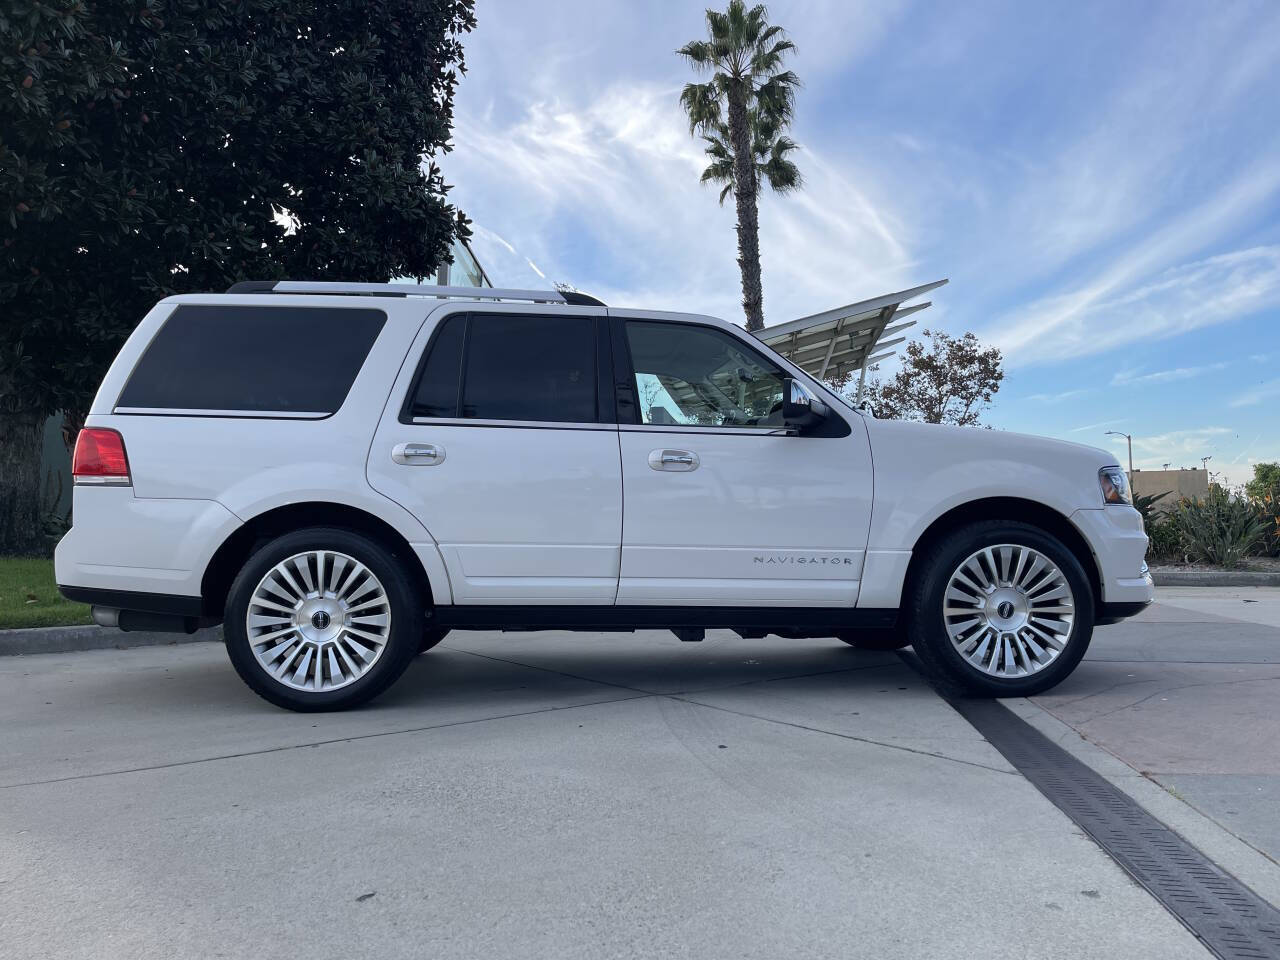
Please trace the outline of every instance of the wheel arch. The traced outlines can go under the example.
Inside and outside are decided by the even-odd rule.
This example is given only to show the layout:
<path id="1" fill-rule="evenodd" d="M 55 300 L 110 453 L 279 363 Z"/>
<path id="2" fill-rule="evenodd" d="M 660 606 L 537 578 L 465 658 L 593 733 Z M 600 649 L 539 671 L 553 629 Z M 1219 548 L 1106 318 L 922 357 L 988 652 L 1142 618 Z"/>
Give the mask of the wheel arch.
<path id="1" fill-rule="evenodd" d="M 1059 539 L 1077 559 L 1086 573 L 1096 608 L 1100 608 L 1103 599 L 1099 563 L 1086 539 L 1066 515 L 1040 502 L 1016 497 L 991 497 L 967 502 L 953 507 L 936 518 L 923 532 L 914 545 L 903 583 L 903 595 L 924 569 L 930 546 L 954 530 L 974 522 L 990 520 L 1024 522 L 1040 528 Z"/>
<path id="2" fill-rule="evenodd" d="M 260 545 L 277 536 L 308 527 L 335 527 L 364 535 L 374 540 L 403 560 L 407 572 L 430 606 L 434 601 L 430 578 L 417 552 L 403 535 L 385 520 L 357 507 L 333 502 L 304 502 L 279 506 L 252 517 L 230 534 L 212 555 L 202 579 L 201 594 L 207 616 L 218 619 L 222 617 L 229 589 L 238 571 Z"/>

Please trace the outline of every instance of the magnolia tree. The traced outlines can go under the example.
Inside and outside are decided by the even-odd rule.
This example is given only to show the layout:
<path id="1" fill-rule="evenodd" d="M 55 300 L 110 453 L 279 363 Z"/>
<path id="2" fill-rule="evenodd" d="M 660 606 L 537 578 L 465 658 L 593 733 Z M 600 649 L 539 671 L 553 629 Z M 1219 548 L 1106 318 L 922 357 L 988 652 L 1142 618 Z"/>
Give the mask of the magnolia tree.
<path id="1" fill-rule="evenodd" d="M 447 187 L 432 158 L 448 148 L 455 84 L 464 67 L 461 37 L 474 26 L 473 0 L 160 0 L 88 4 L 75 0 L 10 0 L 0 18 L 0 64 L 8 80 L 0 93 L 0 545 L 0 553 L 40 550 L 40 442 L 43 421 L 63 410 L 75 430 L 112 356 L 155 300 L 177 292 L 222 290 L 239 279 L 294 278 L 375 281 L 432 274 L 467 223 L 446 200 Z"/>
<path id="2" fill-rule="evenodd" d="M 1002 355 L 998 348 L 983 348 L 973 332 L 956 339 L 943 332 L 927 330 L 923 331 L 924 341 L 909 342 L 904 352 L 901 367 L 890 380 L 873 379 L 865 386 L 865 398 L 877 417 L 884 419 L 908 419 L 941 424 L 976 425 L 998 391 L 1004 375 L 1001 365 Z M 847 389 L 851 378 L 847 375 L 832 384 L 838 389 Z"/>

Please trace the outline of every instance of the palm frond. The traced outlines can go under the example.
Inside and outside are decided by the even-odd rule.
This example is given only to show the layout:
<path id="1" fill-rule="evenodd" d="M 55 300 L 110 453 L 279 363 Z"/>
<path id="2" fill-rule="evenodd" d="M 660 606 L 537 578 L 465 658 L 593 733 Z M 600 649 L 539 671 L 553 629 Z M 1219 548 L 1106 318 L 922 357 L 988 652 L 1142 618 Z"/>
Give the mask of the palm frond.
<path id="1" fill-rule="evenodd" d="M 696 69 L 703 70 L 712 65 L 712 45 L 706 41 L 696 40 L 688 43 L 675 52 L 685 58 L 687 62 Z"/>
<path id="2" fill-rule="evenodd" d="M 696 134 L 701 130 L 719 125 L 721 120 L 721 99 L 718 91 L 713 83 L 687 83 L 680 93 L 680 102 L 689 119 L 690 134 Z"/>
<path id="3" fill-rule="evenodd" d="M 790 156 L 798 147 L 784 132 L 794 117 L 795 93 L 801 83 L 795 73 L 784 68 L 784 60 L 797 49 L 781 26 L 769 23 L 768 9 L 763 3 L 747 7 L 745 0 L 729 0 L 724 10 L 706 9 L 707 37 L 690 42 L 676 51 L 697 70 L 710 72 L 707 82 L 686 84 L 679 100 L 688 117 L 691 133 L 702 137 L 708 162 L 699 182 L 721 184 L 720 203 L 733 195 L 735 187 L 735 136 L 731 136 L 727 120 L 728 96 L 748 92 L 747 138 L 744 149 L 750 149 L 756 192 L 764 181 L 775 191 L 786 192 L 801 188 L 804 179 Z"/>

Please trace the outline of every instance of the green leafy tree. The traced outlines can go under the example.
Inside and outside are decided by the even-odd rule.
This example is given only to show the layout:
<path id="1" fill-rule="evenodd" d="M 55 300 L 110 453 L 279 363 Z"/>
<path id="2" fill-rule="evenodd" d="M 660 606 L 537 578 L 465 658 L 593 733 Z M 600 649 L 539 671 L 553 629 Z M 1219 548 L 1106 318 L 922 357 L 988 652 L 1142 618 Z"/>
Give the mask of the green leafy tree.
<path id="1" fill-rule="evenodd" d="M 794 46 L 780 26 L 770 24 L 764 4 L 747 8 L 741 0 L 730 0 L 726 11 L 706 10 L 707 39 L 689 42 L 677 51 L 696 71 L 712 73 L 709 82 L 686 84 L 679 99 L 689 118 L 690 132 L 705 138 L 712 163 L 701 180 L 725 183 L 736 204 L 738 253 L 747 330 L 755 331 L 764 326 L 757 197 L 762 175 L 774 187 L 788 190 L 800 187 L 800 175 L 787 156 L 796 146 L 781 133 L 792 121 L 798 77 L 783 65 Z"/>
<path id="2" fill-rule="evenodd" d="M 901 369 L 888 381 L 873 379 L 867 389 L 867 397 L 876 416 L 885 419 L 911 419 L 932 423 L 964 426 L 977 424 L 982 413 L 989 407 L 1003 380 L 1002 355 L 998 348 L 983 348 L 974 333 L 968 332 L 958 339 L 943 332 L 926 330 L 922 333 L 928 344 L 914 340 L 905 348 Z"/>
<path id="3" fill-rule="evenodd" d="M 140 0 L 135 3 L 86 3 L 81 0 L 11 0 L 0 14 L 0 64 L 8 81 L 0 95 L 0 553 L 39 550 L 40 425 L 54 412 L 65 411 L 73 428 L 80 422 L 106 367 L 133 326 L 156 300 L 172 293 L 223 289 L 235 280 L 289 277 L 381 281 L 396 275 L 425 277 L 446 257 L 453 238 L 467 235 L 466 220 L 447 202 L 447 186 L 432 158 L 449 147 L 454 88 L 464 67 L 461 36 L 474 27 L 473 0 Z"/>
<path id="4" fill-rule="evenodd" d="M 1269 494 L 1280 495 L 1280 462 L 1264 462 L 1254 464 L 1253 471 L 1253 478 L 1246 483 L 1246 491 L 1249 496 L 1260 499 Z"/>

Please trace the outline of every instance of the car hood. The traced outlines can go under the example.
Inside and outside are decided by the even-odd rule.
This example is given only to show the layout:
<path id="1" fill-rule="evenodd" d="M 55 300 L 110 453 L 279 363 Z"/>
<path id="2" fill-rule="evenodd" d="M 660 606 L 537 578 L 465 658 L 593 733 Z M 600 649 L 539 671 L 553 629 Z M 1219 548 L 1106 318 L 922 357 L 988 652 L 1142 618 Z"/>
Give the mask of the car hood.
<path id="1" fill-rule="evenodd" d="M 913 421 L 865 419 L 873 448 L 885 443 L 927 447 L 935 453 L 951 449 L 964 458 L 988 457 L 994 460 L 1021 460 L 1052 469 L 1088 468 L 1094 471 L 1104 466 L 1117 465 L 1117 457 L 1106 449 L 1039 436 L 999 430 L 925 423 Z"/>

